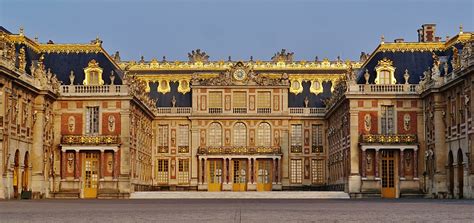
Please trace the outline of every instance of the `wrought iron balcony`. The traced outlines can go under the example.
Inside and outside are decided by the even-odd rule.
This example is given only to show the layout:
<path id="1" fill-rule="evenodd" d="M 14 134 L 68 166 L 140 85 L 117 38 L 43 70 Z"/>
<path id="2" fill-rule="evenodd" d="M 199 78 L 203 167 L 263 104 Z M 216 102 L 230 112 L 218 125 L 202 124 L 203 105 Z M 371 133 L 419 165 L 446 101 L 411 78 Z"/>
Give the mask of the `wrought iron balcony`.
<path id="1" fill-rule="evenodd" d="M 94 145 L 109 144 L 118 144 L 119 142 L 119 136 L 115 135 L 99 135 L 95 136 L 81 135 L 63 135 L 61 139 L 61 143 L 64 144 Z"/>
<path id="2" fill-rule="evenodd" d="M 198 154 L 203 155 L 281 155 L 281 148 L 279 147 L 200 147 L 198 150 Z"/>
<path id="3" fill-rule="evenodd" d="M 365 135 L 361 135 L 360 143 L 371 143 L 390 144 L 403 143 L 408 144 L 412 144 L 417 143 L 417 136 L 414 134 L 369 134 Z"/>

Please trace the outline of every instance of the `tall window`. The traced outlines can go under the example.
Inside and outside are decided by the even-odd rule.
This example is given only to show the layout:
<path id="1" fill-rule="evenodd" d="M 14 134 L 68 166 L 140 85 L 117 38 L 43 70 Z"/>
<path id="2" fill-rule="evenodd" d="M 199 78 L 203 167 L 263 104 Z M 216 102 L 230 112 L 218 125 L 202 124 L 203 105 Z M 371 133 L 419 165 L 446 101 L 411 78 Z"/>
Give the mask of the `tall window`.
<path id="1" fill-rule="evenodd" d="M 222 113 L 222 92 L 209 92 L 209 101 L 208 105 L 209 109 L 209 113 Z"/>
<path id="2" fill-rule="evenodd" d="M 189 182 L 189 159 L 179 159 L 178 162 L 178 184 L 188 184 Z"/>
<path id="3" fill-rule="evenodd" d="M 233 93 L 233 112 L 236 113 L 246 113 L 247 111 L 247 96 L 246 92 L 240 91 Z"/>
<path id="4" fill-rule="evenodd" d="M 381 120 L 381 124 L 382 134 L 393 134 L 395 133 L 394 128 L 394 106 L 392 105 L 383 105 L 382 108 Z"/>
<path id="5" fill-rule="evenodd" d="M 296 184 L 301 184 L 302 182 L 302 160 L 300 159 L 291 159 L 290 162 L 291 183 Z"/>
<path id="6" fill-rule="evenodd" d="M 263 92 L 258 92 L 257 95 L 257 113 L 271 113 L 271 94 L 269 91 L 265 91 Z"/>
<path id="7" fill-rule="evenodd" d="M 243 122 L 239 122 L 234 125 L 233 134 L 233 145 L 236 146 L 246 146 L 247 144 L 247 130 L 245 124 L 241 123 Z"/>
<path id="8" fill-rule="evenodd" d="M 168 151 L 168 125 L 159 125 L 158 128 L 158 138 L 157 136 L 158 142 L 157 144 L 158 148 L 158 152 L 163 153 L 167 153 Z"/>
<path id="9" fill-rule="evenodd" d="M 86 110 L 86 134 L 98 134 L 99 132 L 99 107 L 97 106 L 95 107 L 87 107 Z"/>
<path id="10" fill-rule="evenodd" d="M 213 146 L 218 147 L 222 146 L 222 128 L 220 124 L 215 122 L 213 124 L 212 122 L 209 128 L 208 143 L 209 146 L 215 147 Z"/>
<path id="11" fill-rule="evenodd" d="M 158 183 L 163 184 L 164 184 L 168 183 L 169 169 L 169 161 L 166 159 L 158 159 L 157 170 L 157 179 Z"/>
<path id="12" fill-rule="evenodd" d="M 178 147 L 178 151 L 182 153 L 186 153 L 190 151 L 188 151 L 189 145 L 189 126 L 187 125 L 179 125 L 178 130 L 178 138 L 177 143 Z"/>
<path id="13" fill-rule="evenodd" d="M 291 126 L 291 152 L 298 153 L 302 152 L 302 125 L 300 124 L 294 124 L 292 125 Z"/>
<path id="14" fill-rule="evenodd" d="M 313 159 L 312 162 L 311 166 L 312 168 L 312 183 L 315 184 L 323 184 L 324 182 L 324 174 L 323 176 L 324 170 L 324 160 L 322 159 Z"/>
<path id="15" fill-rule="evenodd" d="M 322 133 L 322 125 L 320 124 L 316 125 L 312 125 L 312 152 L 315 153 L 321 153 L 323 152 Z"/>
<path id="16" fill-rule="evenodd" d="M 270 124 L 269 124 L 265 122 L 264 123 L 260 123 L 257 129 L 257 146 L 266 147 L 270 147 L 271 145 L 271 129 Z"/>
<path id="17" fill-rule="evenodd" d="M 381 70 L 379 73 L 379 84 L 391 84 L 391 79 L 390 75 L 391 77 L 390 71 L 386 70 Z"/>

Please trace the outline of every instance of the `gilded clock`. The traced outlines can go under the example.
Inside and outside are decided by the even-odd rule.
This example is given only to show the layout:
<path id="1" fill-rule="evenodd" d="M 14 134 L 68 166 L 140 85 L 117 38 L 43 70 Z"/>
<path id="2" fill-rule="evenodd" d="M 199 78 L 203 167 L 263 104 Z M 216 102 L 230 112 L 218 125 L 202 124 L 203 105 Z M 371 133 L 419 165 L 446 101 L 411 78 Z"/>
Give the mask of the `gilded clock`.
<path id="1" fill-rule="evenodd" d="M 233 75 L 234 79 L 241 81 L 245 79 L 246 77 L 246 72 L 242 69 L 238 69 L 234 71 Z"/>

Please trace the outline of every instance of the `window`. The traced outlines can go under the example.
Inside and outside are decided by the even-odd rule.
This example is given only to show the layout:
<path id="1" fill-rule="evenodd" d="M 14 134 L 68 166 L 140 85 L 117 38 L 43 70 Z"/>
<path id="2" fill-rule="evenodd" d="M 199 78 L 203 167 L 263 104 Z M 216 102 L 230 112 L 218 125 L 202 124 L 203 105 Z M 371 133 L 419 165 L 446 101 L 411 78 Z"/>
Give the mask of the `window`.
<path id="1" fill-rule="evenodd" d="M 271 93 L 268 91 L 264 91 L 266 92 L 258 92 L 257 95 L 257 113 L 271 113 Z"/>
<path id="2" fill-rule="evenodd" d="M 243 122 L 239 122 L 234 125 L 233 134 L 233 145 L 236 146 L 246 146 L 247 144 L 247 139 L 246 134 L 247 132 L 245 124 L 241 123 Z"/>
<path id="3" fill-rule="evenodd" d="M 157 144 L 158 148 L 158 152 L 161 153 L 168 153 L 168 125 L 159 125 L 158 128 L 158 138 L 157 136 L 158 142 Z"/>
<path id="4" fill-rule="evenodd" d="M 180 153 L 188 153 L 189 151 L 189 126 L 187 125 L 179 125 L 178 130 L 178 141 L 177 139 L 178 151 Z"/>
<path id="5" fill-rule="evenodd" d="M 392 105 L 383 105 L 382 108 L 381 120 L 381 124 L 382 134 L 394 134 L 394 106 Z"/>
<path id="6" fill-rule="evenodd" d="M 212 147 L 218 147 L 222 146 L 222 128 L 220 124 L 215 122 L 213 124 L 212 122 L 209 128 L 208 145 Z"/>
<path id="7" fill-rule="evenodd" d="M 209 113 L 222 113 L 222 92 L 209 92 Z"/>
<path id="8" fill-rule="evenodd" d="M 301 184 L 302 182 L 302 160 L 300 159 L 292 159 L 290 163 L 291 181 L 292 184 Z"/>
<path id="9" fill-rule="evenodd" d="M 257 129 L 257 146 L 264 147 L 270 147 L 271 145 L 271 129 L 270 124 L 269 124 L 265 122 L 264 123 L 260 123 Z"/>
<path id="10" fill-rule="evenodd" d="M 187 159 L 179 159 L 178 162 L 178 184 L 189 184 L 189 160 Z"/>
<path id="11" fill-rule="evenodd" d="M 233 109 L 234 113 L 245 113 L 247 112 L 246 95 L 247 95 L 246 92 L 234 92 L 233 95 Z"/>
<path id="12" fill-rule="evenodd" d="M 300 124 L 295 124 L 291 125 L 291 152 L 296 153 L 301 153 L 302 151 L 302 125 Z"/>
<path id="13" fill-rule="evenodd" d="M 158 160 L 157 171 L 157 179 L 158 183 L 163 184 L 169 183 L 168 182 L 168 177 L 169 173 L 168 172 L 169 168 L 168 163 L 169 165 L 169 161 L 166 159 L 160 159 Z"/>
<path id="14" fill-rule="evenodd" d="M 99 132 L 99 108 L 98 106 L 96 107 L 86 107 L 86 134 L 98 134 Z"/>
<path id="15" fill-rule="evenodd" d="M 324 168 L 324 160 L 320 159 L 313 159 L 312 162 L 312 183 L 315 184 L 323 184 L 324 182 L 324 174 L 323 176 L 324 171 L 323 166 Z"/>
<path id="16" fill-rule="evenodd" d="M 312 125 L 312 153 L 321 153 L 323 152 L 322 133 L 322 125 L 320 124 L 316 125 Z"/>
<path id="17" fill-rule="evenodd" d="M 379 73 L 379 84 L 391 84 L 391 76 L 390 71 L 386 70 L 381 70 Z"/>

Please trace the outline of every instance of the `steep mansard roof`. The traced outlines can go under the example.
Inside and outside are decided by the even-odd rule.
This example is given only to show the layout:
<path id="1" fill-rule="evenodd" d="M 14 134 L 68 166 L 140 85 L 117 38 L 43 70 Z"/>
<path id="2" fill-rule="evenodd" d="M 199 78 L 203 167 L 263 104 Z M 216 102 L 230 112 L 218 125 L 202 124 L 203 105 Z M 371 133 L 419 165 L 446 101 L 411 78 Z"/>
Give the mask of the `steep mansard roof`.
<path id="1" fill-rule="evenodd" d="M 358 73 L 357 83 L 362 84 L 366 83 L 364 74 L 367 70 L 370 75 L 369 78 L 369 83 L 373 83 L 376 77 L 376 73 L 375 69 L 379 61 L 385 58 L 393 62 L 393 67 L 395 67 L 395 77 L 398 83 L 404 83 L 404 75 L 406 69 L 410 75 L 408 82 L 411 84 L 417 84 L 423 76 L 423 72 L 432 68 L 434 60 L 434 55 L 436 55 L 441 63 L 440 71 L 442 76 L 444 75 L 444 63 L 447 62 L 448 66 L 448 73 L 452 70 L 451 62 L 453 55 L 453 47 L 457 48 L 460 55 L 462 50 L 463 44 L 473 38 L 473 33 L 460 33 L 446 42 L 412 42 L 390 43 L 381 43 L 362 66 Z"/>
<path id="2" fill-rule="evenodd" d="M 50 69 L 52 73 L 56 75 L 59 81 L 60 81 L 64 84 L 69 84 L 70 80 L 69 79 L 70 72 L 73 71 L 75 76 L 74 84 L 82 84 L 85 77 L 84 70 L 90 61 L 95 60 L 103 70 L 102 77 L 105 83 L 106 84 L 110 84 L 110 75 L 113 70 L 116 77 L 114 82 L 117 84 L 122 84 L 122 79 L 123 75 L 121 70 L 115 62 L 101 46 L 101 41 L 97 39 L 88 44 L 59 44 L 49 43 L 47 44 L 39 43 L 30 39 L 22 34 L 10 34 L 7 32 L 2 32 L 7 34 L 7 38 L 14 43 L 17 53 L 23 48 L 25 49 L 26 65 L 26 72 L 31 75 L 31 65 L 36 63 L 42 55 L 44 58 L 43 64 L 45 65 L 46 70 Z"/>

